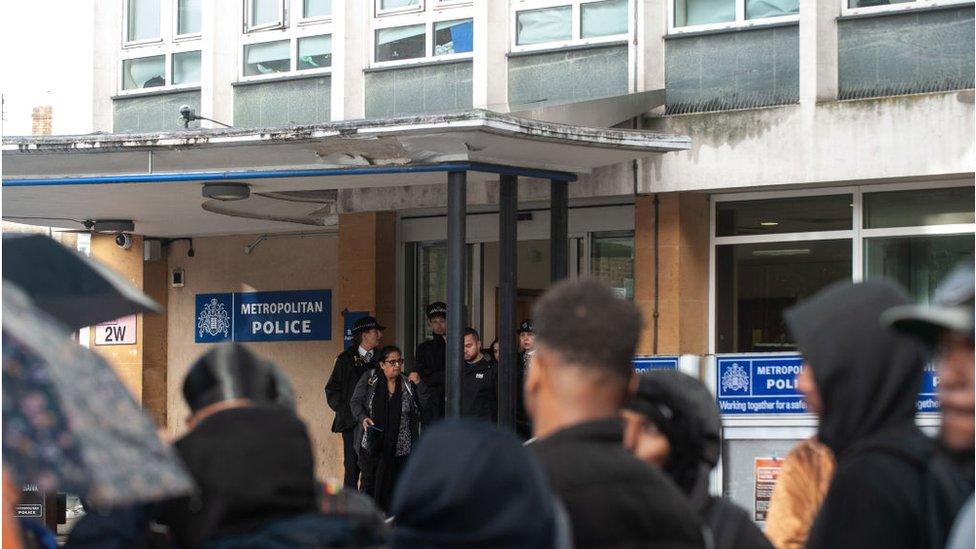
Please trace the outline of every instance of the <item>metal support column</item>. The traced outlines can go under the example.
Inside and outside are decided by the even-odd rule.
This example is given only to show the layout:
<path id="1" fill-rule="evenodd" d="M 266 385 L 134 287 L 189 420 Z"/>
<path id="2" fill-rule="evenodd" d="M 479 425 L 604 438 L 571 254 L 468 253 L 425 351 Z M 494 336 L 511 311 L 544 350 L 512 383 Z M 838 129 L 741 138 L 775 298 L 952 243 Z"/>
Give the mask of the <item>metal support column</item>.
<path id="1" fill-rule="evenodd" d="M 550 197 L 551 201 L 550 212 L 550 250 L 551 272 L 551 282 L 554 283 L 567 277 L 568 247 L 568 181 L 552 179 Z"/>
<path id="2" fill-rule="evenodd" d="M 499 301 L 498 338 L 500 354 L 498 376 L 498 425 L 514 430 L 516 417 L 517 395 L 517 359 L 515 335 L 516 326 L 517 276 L 517 176 L 501 174 L 499 188 Z"/>
<path id="3" fill-rule="evenodd" d="M 460 392 L 463 356 L 464 307 L 466 254 L 466 172 L 457 172 L 453 171 L 448 173 L 448 185 L 447 286 L 447 296 L 446 371 L 446 417 L 460 417 Z"/>

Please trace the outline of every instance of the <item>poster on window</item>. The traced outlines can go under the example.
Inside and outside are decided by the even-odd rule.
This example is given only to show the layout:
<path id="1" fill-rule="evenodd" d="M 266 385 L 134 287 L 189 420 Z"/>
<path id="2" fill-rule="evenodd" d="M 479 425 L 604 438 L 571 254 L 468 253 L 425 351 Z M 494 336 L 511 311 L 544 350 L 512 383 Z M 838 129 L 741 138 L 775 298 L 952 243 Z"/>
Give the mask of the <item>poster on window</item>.
<path id="1" fill-rule="evenodd" d="M 755 500 L 754 505 L 755 513 L 754 520 L 758 522 L 765 522 L 770 502 L 774 487 L 782 466 L 782 460 L 775 457 L 757 457 L 755 460 Z"/>

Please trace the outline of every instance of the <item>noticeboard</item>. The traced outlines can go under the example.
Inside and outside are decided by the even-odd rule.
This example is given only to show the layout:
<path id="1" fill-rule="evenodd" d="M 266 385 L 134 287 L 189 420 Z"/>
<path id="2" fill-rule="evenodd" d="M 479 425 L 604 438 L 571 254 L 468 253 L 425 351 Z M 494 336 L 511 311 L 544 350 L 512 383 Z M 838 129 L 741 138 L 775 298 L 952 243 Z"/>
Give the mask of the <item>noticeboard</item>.
<path id="1" fill-rule="evenodd" d="M 650 370 L 662 369 L 669 370 L 678 370 L 679 356 L 636 356 L 633 360 L 633 364 L 635 369 L 638 373 Z"/>

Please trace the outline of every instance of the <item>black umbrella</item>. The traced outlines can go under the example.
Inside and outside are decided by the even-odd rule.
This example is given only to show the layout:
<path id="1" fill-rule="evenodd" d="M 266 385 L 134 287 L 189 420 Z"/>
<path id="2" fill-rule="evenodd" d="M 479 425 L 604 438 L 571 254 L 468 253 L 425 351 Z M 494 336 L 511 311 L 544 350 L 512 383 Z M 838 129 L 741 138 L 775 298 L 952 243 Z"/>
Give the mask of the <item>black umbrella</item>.
<path id="1" fill-rule="evenodd" d="M 3 234 L 3 279 L 15 284 L 29 296 L 35 305 L 72 330 L 119 318 L 134 313 L 159 312 L 161 306 L 104 266 L 42 234 Z"/>

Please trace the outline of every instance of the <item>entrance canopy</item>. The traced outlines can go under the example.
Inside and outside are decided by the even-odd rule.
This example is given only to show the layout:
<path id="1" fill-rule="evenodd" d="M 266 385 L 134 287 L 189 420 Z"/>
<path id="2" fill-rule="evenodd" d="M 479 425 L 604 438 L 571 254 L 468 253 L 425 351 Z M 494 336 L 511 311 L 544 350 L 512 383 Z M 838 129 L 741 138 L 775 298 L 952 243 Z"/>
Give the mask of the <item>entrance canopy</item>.
<path id="1" fill-rule="evenodd" d="M 86 220 L 133 220 L 136 233 L 157 237 L 281 232 L 336 224 L 336 193 L 343 189 L 446 184 L 445 172 L 467 172 L 467 181 L 496 181 L 503 175 L 567 182 L 596 168 L 665 152 L 690 149 L 690 138 L 637 130 L 592 128 L 531 120 L 480 110 L 459 113 L 343 122 L 322 125 L 256 129 L 211 129 L 149 134 L 96 134 L 80 136 L 11 137 L 3 140 L 3 217 L 8 220 L 78 230 Z M 204 183 L 239 182 L 249 186 L 250 198 L 232 202 L 203 198 L 201 190 Z"/>

